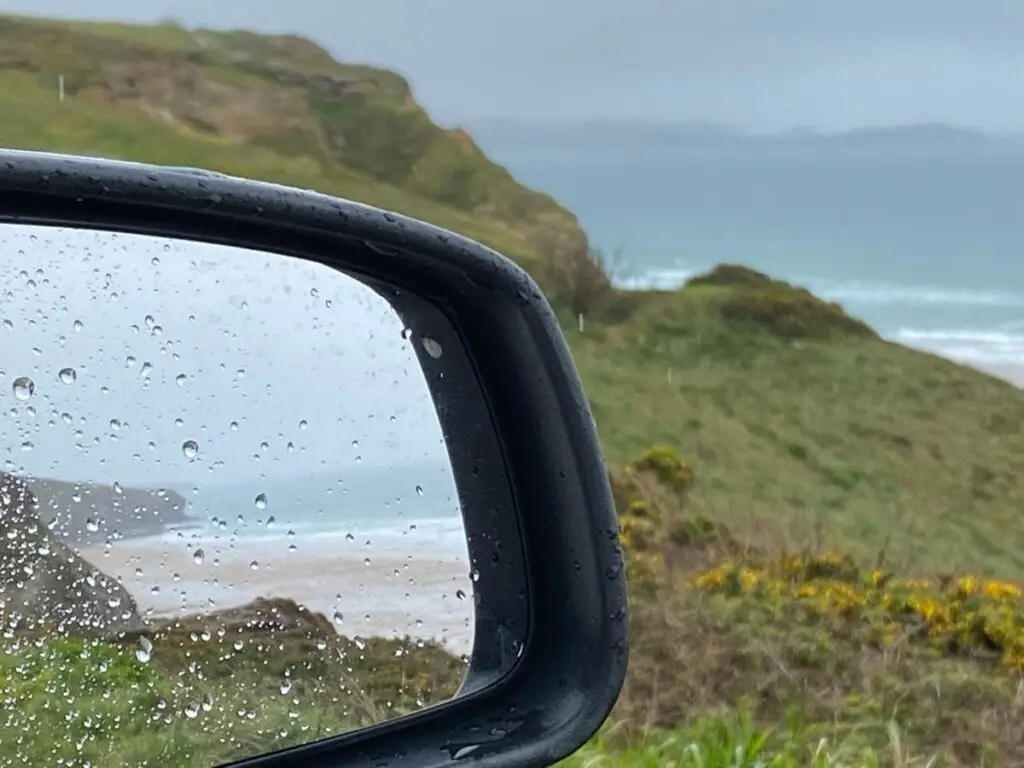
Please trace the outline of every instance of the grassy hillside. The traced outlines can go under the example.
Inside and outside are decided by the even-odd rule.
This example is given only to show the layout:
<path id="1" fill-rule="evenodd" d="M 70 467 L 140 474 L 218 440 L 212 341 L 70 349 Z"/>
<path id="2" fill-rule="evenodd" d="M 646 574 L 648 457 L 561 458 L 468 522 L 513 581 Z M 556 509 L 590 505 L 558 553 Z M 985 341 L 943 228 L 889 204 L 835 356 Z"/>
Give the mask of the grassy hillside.
<path id="1" fill-rule="evenodd" d="M 585 241 L 574 216 L 546 195 L 523 188 L 503 168 L 489 161 L 464 131 L 438 128 L 414 99 L 407 82 L 389 71 L 336 62 L 322 49 L 304 38 L 187 29 L 171 24 L 153 27 L 81 23 L 6 16 L 0 18 L 0 146 L 95 154 L 124 159 L 197 166 L 319 190 L 398 210 L 474 236 L 529 263 L 543 251 L 578 248 Z M 59 80 L 63 79 L 65 99 L 59 100 Z"/>
<path id="2" fill-rule="evenodd" d="M 1024 393 L 1009 383 L 940 358 L 889 343 L 827 304 L 793 288 L 764 279 L 761 285 L 692 282 L 677 292 L 644 295 L 627 321 L 614 324 L 589 323 L 582 334 L 569 323 L 565 324 L 610 460 L 620 463 L 655 442 L 670 445 L 693 463 L 700 482 L 690 503 L 697 513 L 742 527 L 760 540 L 769 535 L 780 545 L 801 545 L 814 538 L 821 545 L 838 546 L 865 558 L 885 548 L 889 557 L 916 568 L 971 568 L 1012 578 L 1024 578 L 1024 526 L 1018 521 L 1024 492 Z"/>
<path id="3" fill-rule="evenodd" d="M 455 229 L 505 252 L 537 276 L 559 313 L 592 404 L 615 485 L 632 592 L 633 651 L 627 689 L 608 728 L 569 765 L 731 766 L 1024 765 L 1020 680 L 1024 645 L 1024 616 L 1018 584 L 1024 581 L 1024 392 L 980 372 L 887 342 L 839 308 L 794 287 L 741 267 L 724 266 L 671 293 L 615 290 L 572 216 L 545 195 L 526 190 L 481 154 L 467 134 L 434 127 L 399 77 L 385 71 L 337 62 L 307 40 L 246 33 L 9 19 L 0 22 L 0 144 L 199 166 L 326 191 L 394 209 Z M 134 753 L 194 760 L 275 744 L 274 724 L 293 715 L 268 708 L 249 719 L 255 699 L 237 705 L 251 727 L 217 722 L 225 741 L 189 742 L 199 732 L 163 718 L 154 702 L 131 698 L 132 726 L 94 731 L 88 754 L 98 758 L 138 737 Z M 175 635 L 187 651 L 146 670 L 145 695 L 195 672 L 196 658 L 232 664 L 233 651 L 210 649 L 208 632 Z M 239 695 L 280 687 L 284 669 L 262 662 L 228 673 Z M 274 657 L 307 680 L 309 696 L 323 696 L 324 670 L 302 643 Z M 333 731 L 354 723 L 350 699 L 334 694 L 323 714 Z M 397 688 L 376 706 L 402 699 L 398 712 L 426 701 L 401 673 Z M 437 672 L 435 691 L 453 684 L 447 660 L 423 662 Z M 152 715 L 161 725 L 159 749 L 139 735 Z M 282 650 L 285 640 L 254 634 L 257 650 Z M 191 678 L 178 703 L 206 701 Z M 233 700 L 210 710 L 223 719 L 235 710 Z M 137 698 L 140 683 L 128 676 L 122 688 Z M 288 740 L 323 730 L 284 729 Z M 305 724 L 307 699 L 290 710 Z M 57 100 L 57 75 L 64 75 L 65 101 Z"/>

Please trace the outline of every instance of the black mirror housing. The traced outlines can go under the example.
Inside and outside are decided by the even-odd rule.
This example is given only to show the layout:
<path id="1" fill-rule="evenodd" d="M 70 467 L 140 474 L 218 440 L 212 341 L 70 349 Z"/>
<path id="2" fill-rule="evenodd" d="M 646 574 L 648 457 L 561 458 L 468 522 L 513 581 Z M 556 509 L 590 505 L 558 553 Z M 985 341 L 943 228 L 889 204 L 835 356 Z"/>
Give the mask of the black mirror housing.
<path id="1" fill-rule="evenodd" d="M 519 267 L 488 248 L 437 227 L 393 213 L 316 193 L 204 171 L 19 151 L 0 151 L 0 222 L 120 231 L 260 249 L 323 264 L 362 280 L 390 302 L 413 335 L 436 343 L 416 346 L 444 430 L 463 512 L 476 589 L 475 641 L 469 671 L 458 697 L 426 710 L 362 730 L 236 763 L 245 766 L 379 766 L 421 768 L 468 764 L 501 768 L 549 765 L 573 752 L 597 730 L 612 708 L 624 681 L 628 651 L 626 594 L 617 519 L 591 413 L 555 315 L 534 281 Z"/>

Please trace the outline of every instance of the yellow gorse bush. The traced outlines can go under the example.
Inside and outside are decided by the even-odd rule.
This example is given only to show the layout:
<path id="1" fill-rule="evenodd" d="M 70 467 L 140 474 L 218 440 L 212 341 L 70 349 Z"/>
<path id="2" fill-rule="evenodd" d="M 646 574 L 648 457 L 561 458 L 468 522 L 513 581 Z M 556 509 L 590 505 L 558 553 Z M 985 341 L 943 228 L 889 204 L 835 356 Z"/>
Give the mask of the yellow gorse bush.
<path id="1" fill-rule="evenodd" d="M 926 642 L 950 655 L 999 653 L 1005 665 L 1017 671 L 1024 671 L 1024 602 L 1019 584 L 985 579 L 969 574 L 941 582 L 924 579 L 901 579 L 878 568 L 863 576 L 849 557 L 831 552 L 813 556 L 786 555 L 770 559 L 723 562 L 691 579 L 698 589 L 735 598 L 753 596 L 772 601 L 788 599 L 822 619 L 841 620 L 865 641 L 884 646 L 902 642 Z"/>

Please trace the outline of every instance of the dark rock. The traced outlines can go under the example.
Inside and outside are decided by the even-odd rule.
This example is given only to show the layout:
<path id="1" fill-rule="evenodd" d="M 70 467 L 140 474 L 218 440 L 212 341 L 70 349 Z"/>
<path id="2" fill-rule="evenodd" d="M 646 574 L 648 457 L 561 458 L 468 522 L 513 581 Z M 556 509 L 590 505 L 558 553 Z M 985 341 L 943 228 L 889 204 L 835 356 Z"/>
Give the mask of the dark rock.
<path id="1" fill-rule="evenodd" d="M 40 521 L 36 498 L 25 481 L 14 476 L 0 473 L 0 612 L 5 632 L 41 632 L 65 634 L 110 635 L 143 626 L 134 598 L 120 583 L 100 571 L 73 551 Z"/>
<path id="2" fill-rule="evenodd" d="M 191 520 L 185 512 L 188 503 L 178 492 L 168 489 L 122 488 L 118 486 L 71 482 L 44 478 L 26 479 L 30 491 L 38 501 L 38 514 L 43 523 L 73 545 L 83 546 L 102 543 L 111 540 L 159 534 L 170 526 L 187 526 Z"/>

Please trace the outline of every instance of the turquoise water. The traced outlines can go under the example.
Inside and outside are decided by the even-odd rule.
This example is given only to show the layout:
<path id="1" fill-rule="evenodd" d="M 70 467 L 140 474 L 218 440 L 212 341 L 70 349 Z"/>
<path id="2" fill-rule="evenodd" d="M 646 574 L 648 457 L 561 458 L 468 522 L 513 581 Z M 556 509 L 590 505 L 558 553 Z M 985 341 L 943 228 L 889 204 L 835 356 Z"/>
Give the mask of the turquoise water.
<path id="1" fill-rule="evenodd" d="M 1024 150 L 990 146 L 971 149 L 929 150 L 706 149 L 580 153 L 486 147 L 523 182 L 552 194 L 579 216 L 594 244 L 613 256 L 618 281 L 628 284 L 669 287 L 721 261 L 741 262 L 805 285 L 820 295 L 838 301 L 887 336 L 969 362 L 1002 364 L 1024 362 Z"/>

